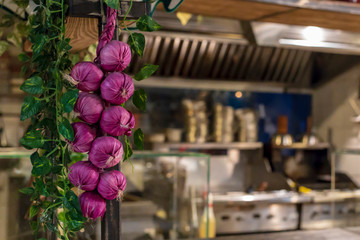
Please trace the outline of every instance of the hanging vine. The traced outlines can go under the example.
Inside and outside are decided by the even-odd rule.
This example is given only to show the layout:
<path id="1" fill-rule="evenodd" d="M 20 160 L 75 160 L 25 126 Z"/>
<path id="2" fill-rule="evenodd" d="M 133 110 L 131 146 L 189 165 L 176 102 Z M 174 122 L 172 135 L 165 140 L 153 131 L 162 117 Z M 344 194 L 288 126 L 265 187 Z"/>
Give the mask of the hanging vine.
<path id="1" fill-rule="evenodd" d="M 36 5 L 33 15 L 29 16 L 28 25 L 30 29 L 27 39 L 32 43 L 32 54 L 22 53 L 18 57 L 23 63 L 22 72 L 28 77 L 21 86 L 21 90 L 27 93 L 21 108 L 21 121 L 31 119 L 31 124 L 20 142 L 26 149 L 36 149 L 30 158 L 32 165 L 33 186 L 22 189 L 19 191 L 30 196 L 32 203 L 29 213 L 30 223 L 36 238 L 43 235 L 39 232 L 54 232 L 58 238 L 67 240 L 83 227 L 87 220 L 84 216 L 90 217 L 82 211 L 77 194 L 72 190 L 74 186 L 69 180 L 69 166 L 75 162 L 71 160 L 71 148 L 70 144 L 75 139 L 73 127 L 69 115 L 73 110 L 79 95 L 79 91 L 73 81 L 68 81 L 68 74 L 73 66 L 69 52 L 71 48 L 69 44 L 70 39 L 65 38 L 65 17 L 67 6 L 63 0 L 33 0 Z M 123 25 L 129 33 L 129 45 L 133 54 L 143 55 L 145 44 L 145 36 L 138 32 L 130 32 L 125 24 L 126 18 L 130 11 L 132 4 L 131 0 L 130 7 L 123 20 Z M 144 16 L 135 21 L 138 29 L 142 31 L 154 31 L 161 28 L 150 16 Z M 132 97 L 132 101 L 135 106 L 144 111 L 146 107 L 146 92 L 142 89 L 136 89 Z M 132 77 L 136 80 L 140 81 L 150 76 L 157 70 L 158 66 L 148 64 Z M 132 147 L 126 135 L 123 142 L 123 162 L 132 156 Z M 135 146 L 139 149 L 143 149 L 143 134 L 140 128 L 133 132 Z M 108 6 L 118 10 L 119 0 L 107 0 Z"/>

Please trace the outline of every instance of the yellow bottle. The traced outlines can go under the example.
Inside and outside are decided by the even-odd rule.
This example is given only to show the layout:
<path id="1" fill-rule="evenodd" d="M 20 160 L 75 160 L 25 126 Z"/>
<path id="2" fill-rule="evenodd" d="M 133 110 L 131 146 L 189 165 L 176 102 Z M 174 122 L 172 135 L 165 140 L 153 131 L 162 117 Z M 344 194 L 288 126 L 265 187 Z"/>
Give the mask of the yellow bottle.
<path id="1" fill-rule="evenodd" d="M 208 207 L 207 208 L 205 203 L 205 206 L 204 211 L 202 215 L 200 224 L 199 229 L 199 237 L 203 239 L 215 238 L 216 234 L 216 222 L 213 207 L 213 200 L 212 195 L 213 194 L 209 193 Z M 208 236 L 207 234 L 208 231 Z M 208 210 L 208 214 L 207 212 Z"/>

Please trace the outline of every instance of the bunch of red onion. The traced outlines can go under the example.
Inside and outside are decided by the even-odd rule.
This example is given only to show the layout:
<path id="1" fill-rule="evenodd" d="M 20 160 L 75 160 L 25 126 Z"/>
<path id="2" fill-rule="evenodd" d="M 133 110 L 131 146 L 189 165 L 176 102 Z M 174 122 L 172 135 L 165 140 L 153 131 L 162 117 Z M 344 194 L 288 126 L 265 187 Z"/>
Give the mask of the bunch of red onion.
<path id="1" fill-rule="evenodd" d="M 130 136 L 135 124 L 133 113 L 118 105 L 125 103 L 132 95 L 134 91 L 133 79 L 122 71 L 129 65 L 131 58 L 131 51 L 129 46 L 123 42 L 112 40 L 116 16 L 116 10 L 108 8 L 107 12 L 108 20 L 104 30 L 99 40 L 97 51 L 98 55 L 94 62 L 81 62 L 76 64 L 71 71 L 72 82 L 76 84 L 77 88 L 81 91 L 73 110 L 78 114 L 78 118 L 83 121 L 72 124 L 75 136 L 71 144 L 73 151 L 78 152 L 88 152 L 89 156 L 88 161 L 77 162 L 70 167 L 68 176 L 71 183 L 76 187 L 85 191 L 79 198 L 82 211 L 85 217 L 93 219 L 103 216 L 106 210 L 106 200 L 120 199 L 126 186 L 126 178 L 119 170 L 106 170 L 122 162 L 123 147 L 121 142 L 116 138 L 122 135 Z"/>

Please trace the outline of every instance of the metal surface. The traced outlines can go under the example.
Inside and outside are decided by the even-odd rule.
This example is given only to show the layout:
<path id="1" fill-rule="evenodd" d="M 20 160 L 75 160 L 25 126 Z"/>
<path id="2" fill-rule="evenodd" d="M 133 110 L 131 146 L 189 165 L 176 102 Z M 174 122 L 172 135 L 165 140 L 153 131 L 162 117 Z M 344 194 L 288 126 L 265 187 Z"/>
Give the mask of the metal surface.
<path id="1" fill-rule="evenodd" d="M 245 81 L 232 81 L 224 79 L 220 79 L 216 80 L 212 79 L 192 79 L 177 77 L 151 77 L 144 81 L 138 81 L 134 82 L 135 87 L 150 88 L 163 88 L 186 89 L 211 90 L 234 91 L 234 90 L 239 91 L 265 92 L 280 93 L 293 93 L 312 94 L 313 90 L 309 88 L 301 88 L 281 83 L 261 82 L 261 85 L 257 82 Z"/>
<path id="2" fill-rule="evenodd" d="M 333 204 L 332 202 L 320 203 L 304 204 L 303 207 L 302 214 L 301 229 L 320 229 L 336 227 L 341 227 L 360 226 L 360 201 L 351 200 L 353 201 L 345 201 L 337 202 Z M 332 218 L 331 213 L 332 205 L 334 205 L 334 215 Z"/>
<path id="3" fill-rule="evenodd" d="M 281 191 L 263 192 L 255 192 L 250 194 L 244 193 L 229 193 L 224 195 L 214 194 L 214 203 L 220 203 L 233 202 L 246 204 L 247 203 L 251 204 L 258 203 L 307 203 L 313 201 L 313 197 L 309 195 L 305 195 L 293 192 L 282 190 Z"/>
<path id="4" fill-rule="evenodd" d="M 258 87 L 260 82 L 263 90 L 268 91 L 284 91 L 301 88 L 305 89 L 314 87 L 344 71 L 360 61 L 360 57 L 356 56 L 338 55 L 327 53 L 312 52 L 305 50 L 280 47 L 247 45 L 245 39 L 239 39 L 226 36 L 219 36 L 207 34 L 179 33 L 160 31 L 158 33 L 145 33 L 147 43 L 144 53 L 144 58 L 133 55 L 133 64 L 127 69 L 131 73 L 136 73 L 145 62 L 160 65 L 152 80 L 136 83 L 142 86 L 182 87 L 201 88 L 218 88 L 226 90 L 234 90 L 233 86 L 245 87 L 251 90 L 260 91 Z M 127 32 L 120 35 L 122 41 L 128 38 Z M 214 86 L 210 84 L 204 84 L 205 81 L 214 81 Z M 227 86 L 227 81 L 231 84 L 236 84 Z M 223 88 L 220 83 L 225 83 Z M 164 77 L 166 81 L 160 81 Z"/>
<path id="5" fill-rule="evenodd" d="M 229 202 L 227 203 L 214 203 L 214 208 L 216 219 L 216 230 L 217 234 L 223 234 L 251 232 L 272 231 L 295 230 L 297 227 L 298 219 L 298 215 L 295 204 L 274 204 L 268 203 L 246 204 L 246 205 L 236 202 Z"/>
<path id="6" fill-rule="evenodd" d="M 209 78 L 214 79 L 254 82 L 261 82 L 268 81 L 285 85 L 303 87 L 309 87 L 310 80 L 305 79 L 307 76 L 302 77 L 305 71 L 310 73 L 312 66 L 301 62 L 311 60 L 307 58 L 301 58 L 304 54 L 302 50 L 288 49 L 281 49 L 281 54 L 270 54 L 276 50 L 272 47 L 248 46 L 243 44 L 247 42 L 241 39 L 236 39 L 206 35 L 184 34 L 164 32 L 146 33 L 146 38 L 149 44 L 144 52 L 144 56 L 148 61 L 148 63 L 156 64 L 160 66 L 155 76 L 170 77 L 176 77 L 208 80 Z M 129 68 L 129 72 L 137 72 L 135 66 L 142 61 L 139 57 L 135 56 L 133 58 L 134 63 Z M 302 81 L 299 83 L 295 80 L 301 77 Z M 127 33 L 123 33 L 120 37 L 125 38 Z M 297 59 L 297 64 L 293 64 L 293 59 Z M 267 64 L 271 62 L 271 67 Z M 287 59 L 289 55 L 291 59 Z"/>
<path id="7" fill-rule="evenodd" d="M 322 230 L 293 231 L 274 233 L 250 234 L 239 235 L 235 236 L 221 237 L 216 238 L 216 240 L 298 240 L 302 239 L 317 240 L 341 240 L 345 239 L 350 240 L 360 240 L 360 227 L 351 227 L 349 228 L 338 228 Z M 196 240 L 195 238 L 191 240 Z"/>
<path id="8" fill-rule="evenodd" d="M 261 142 L 233 142 L 231 143 L 179 143 L 158 143 L 154 144 L 154 149 L 207 149 L 228 149 L 247 150 L 252 150 L 261 149 L 263 145 L 262 144 Z"/>

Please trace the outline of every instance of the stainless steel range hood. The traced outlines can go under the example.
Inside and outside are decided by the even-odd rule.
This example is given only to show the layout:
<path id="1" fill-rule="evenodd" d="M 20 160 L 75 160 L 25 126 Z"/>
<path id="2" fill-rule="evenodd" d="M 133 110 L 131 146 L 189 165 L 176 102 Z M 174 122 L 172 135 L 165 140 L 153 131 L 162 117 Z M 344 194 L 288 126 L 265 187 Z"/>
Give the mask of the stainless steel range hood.
<path id="1" fill-rule="evenodd" d="M 184 27 L 174 14 L 159 12 L 154 17 L 163 27 L 162 32 L 146 33 L 147 43 L 143 59 L 135 57 L 134 64 L 129 68 L 130 72 L 137 72 L 144 63 L 149 63 L 161 65 L 155 76 L 151 81 L 153 85 L 168 87 L 183 87 L 187 84 L 196 87 L 207 81 L 207 86 L 211 86 L 208 81 L 218 81 L 212 85 L 219 89 L 228 90 L 232 83 L 236 83 L 239 90 L 244 89 L 254 90 L 259 83 L 270 91 L 296 89 L 310 89 L 317 86 L 349 68 L 360 61 L 360 34 L 349 33 L 333 30 L 258 22 L 246 23 L 237 20 L 194 16 L 190 18 Z M 127 34 L 122 34 L 122 40 L 127 41 Z M 190 84 L 196 81 L 200 84 Z"/>

